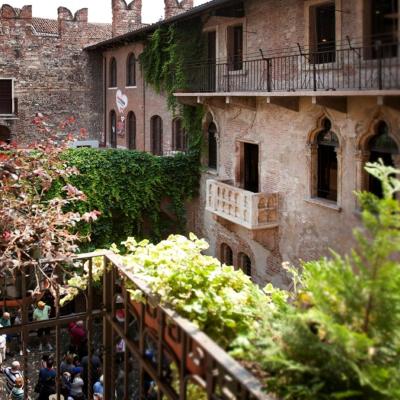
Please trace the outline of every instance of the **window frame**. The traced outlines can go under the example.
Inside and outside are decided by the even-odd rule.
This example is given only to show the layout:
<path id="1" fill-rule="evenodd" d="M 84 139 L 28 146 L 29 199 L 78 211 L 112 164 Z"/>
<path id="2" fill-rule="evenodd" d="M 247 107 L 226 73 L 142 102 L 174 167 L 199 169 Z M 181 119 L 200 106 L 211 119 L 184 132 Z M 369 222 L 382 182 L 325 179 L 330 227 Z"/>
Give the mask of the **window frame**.
<path id="1" fill-rule="evenodd" d="M 224 242 L 220 244 L 220 259 L 221 263 L 222 263 L 229 266 L 233 266 L 234 262 L 233 257 L 233 251 L 231 246 L 230 246 L 225 242 Z M 229 254 L 229 258 L 228 255 L 228 253 Z M 229 261 L 228 258 L 230 259 Z"/>
<path id="2" fill-rule="evenodd" d="M 136 116 L 134 112 L 130 110 L 127 116 L 126 130 L 127 148 L 130 150 L 135 150 L 137 149 L 136 144 L 136 137 L 137 129 Z M 131 136 L 132 138 L 131 132 L 132 134 L 131 127 L 132 127 L 131 123 L 133 120 L 133 138 L 134 138 L 133 143 L 133 147 L 132 148 Z"/>
<path id="3" fill-rule="evenodd" d="M 11 87 L 11 96 L 10 100 L 11 104 L 10 110 L 11 108 L 11 113 L 0 113 L 0 117 L 11 117 L 15 116 L 16 107 L 15 102 L 15 78 L 9 78 L 3 77 L 5 78 L 0 77 L 0 81 L 10 81 Z"/>
<path id="4" fill-rule="evenodd" d="M 109 113 L 109 127 L 110 147 L 113 148 L 117 148 L 117 116 L 116 112 L 113 108 Z M 114 121 L 114 125 L 113 127 L 113 123 Z"/>
<path id="5" fill-rule="evenodd" d="M 109 69 L 108 80 L 109 78 L 108 87 L 111 88 L 117 88 L 118 75 L 117 72 L 117 61 L 115 57 L 114 56 L 110 58 L 109 63 Z"/>
<path id="6" fill-rule="evenodd" d="M 154 155 L 162 156 L 163 154 L 163 121 L 160 115 L 153 115 L 150 120 L 150 136 L 151 144 L 150 142 L 151 153 Z M 155 137 L 156 133 L 158 136 L 157 138 L 159 142 L 158 148 L 156 148 L 155 143 L 156 145 Z M 160 121 L 159 126 L 159 130 L 156 130 L 155 121 Z"/>
<path id="7" fill-rule="evenodd" d="M 308 164 L 310 169 L 309 172 L 309 194 L 305 201 L 309 203 L 328 208 L 337 211 L 341 211 L 342 193 L 342 144 L 342 139 L 340 131 L 333 121 L 331 117 L 325 114 L 319 118 L 316 128 L 309 133 L 308 140 L 307 142 L 309 151 L 308 156 L 309 159 Z M 319 164 L 318 155 L 318 136 L 326 129 L 324 125 L 327 119 L 331 124 L 330 131 L 336 136 L 338 144 L 335 149 L 337 164 L 337 186 L 336 201 L 318 196 L 318 168 Z"/>
<path id="8" fill-rule="evenodd" d="M 126 87 L 131 88 L 133 88 L 137 86 L 136 66 L 137 62 L 136 56 L 134 52 L 130 52 L 127 58 L 126 63 Z M 131 62 L 132 60 L 133 58 L 133 63 Z M 132 74 L 132 70 L 133 68 L 133 72 Z"/>
<path id="9" fill-rule="evenodd" d="M 228 68 L 229 72 L 243 71 L 244 59 L 244 41 L 245 43 L 244 33 L 245 31 L 243 22 L 242 22 L 227 26 L 227 50 Z M 236 48 L 238 44 L 236 41 L 238 37 L 235 31 L 239 28 L 241 29 L 240 44 L 239 49 Z"/>
<path id="10" fill-rule="evenodd" d="M 214 171 L 218 171 L 218 130 L 217 126 L 214 121 L 212 121 L 208 124 L 207 129 L 207 168 L 210 170 Z M 211 144 L 210 138 L 210 134 L 212 133 L 214 137 L 213 143 L 214 141 L 215 145 L 215 153 L 215 157 L 212 158 L 215 159 L 215 167 L 214 165 L 210 165 L 210 142 Z M 215 131 L 210 133 L 210 129 L 211 125 L 214 125 L 215 129 Z"/>
<path id="11" fill-rule="evenodd" d="M 183 120 L 181 117 L 177 117 L 173 119 L 172 124 L 172 145 L 174 151 L 186 152 L 187 150 L 187 136 L 186 131 L 183 126 Z M 178 139 L 179 136 L 179 141 Z"/>
<path id="12" fill-rule="evenodd" d="M 251 278 L 252 278 L 253 266 L 252 260 L 251 259 L 247 254 L 243 252 L 239 252 L 238 257 L 238 267 L 243 273 Z M 247 258 L 250 264 L 250 272 L 246 267 L 246 271 L 244 263 L 246 257 Z"/>

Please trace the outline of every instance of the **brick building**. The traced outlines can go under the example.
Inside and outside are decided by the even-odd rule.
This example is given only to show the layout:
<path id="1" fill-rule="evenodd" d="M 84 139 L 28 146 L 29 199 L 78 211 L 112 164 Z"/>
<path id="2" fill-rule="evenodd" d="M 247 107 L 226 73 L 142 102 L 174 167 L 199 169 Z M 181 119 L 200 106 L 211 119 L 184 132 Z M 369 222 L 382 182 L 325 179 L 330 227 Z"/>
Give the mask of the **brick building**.
<path id="1" fill-rule="evenodd" d="M 281 286 L 289 283 L 281 266 L 282 261 L 310 260 L 328 254 L 330 248 L 343 253 L 352 246 L 352 229 L 360 223 L 360 215 L 353 191 L 366 188 L 380 194 L 376 182 L 363 172 L 365 162 L 382 158 L 389 164 L 400 166 L 400 87 L 399 0 L 214 0 L 194 8 L 191 1 L 165 0 L 165 20 L 146 27 L 141 22 L 141 0 L 135 0 L 128 5 L 122 0 L 113 0 L 113 37 L 82 49 L 91 39 L 77 45 L 69 43 L 64 62 L 45 69 L 55 81 L 42 78 L 47 88 L 37 87 L 29 71 L 23 85 L 16 82 L 16 92 L 24 88 L 17 97 L 19 113 L 32 114 L 34 107 L 32 93 L 42 93 L 44 105 L 53 97 L 47 110 L 58 112 L 75 110 L 94 135 L 102 134 L 101 141 L 104 145 L 140 149 L 160 155 L 185 148 L 185 136 L 179 120 L 168 111 L 165 98 L 145 83 L 137 61 L 149 35 L 160 25 L 196 18 L 202 19 L 207 52 L 206 59 L 190 66 L 193 81 L 185 93 L 176 93 L 177 98 L 186 104 L 201 104 L 205 107 L 204 136 L 206 147 L 200 199 L 192 205 L 189 217 L 191 229 L 211 243 L 210 252 L 229 264 L 242 268 L 260 285 L 271 281 Z M 31 44 L 37 39 L 31 28 L 22 30 L 22 9 L 18 18 L 2 19 L 3 32 L 5 21 L 13 28 L 16 47 L 20 35 Z M 80 87 L 71 106 L 53 87 L 63 89 Z M 28 54 L 19 61 L 15 48 L 8 53 L 8 62 L 16 66 L 29 60 Z M 72 33 L 82 21 L 67 14 L 66 29 Z M 29 46 L 21 49 L 45 60 L 46 46 L 39 46 L 39 56 Z M 60 30 L 57 37 L 40 38 L 41 42 L 63 45 Z M 71 85 L 78 76 L 82 77 L 81 86 Z M 53 58 L 46 58 L 50 64 L 59 61 Z M 5 69 L 0 62 L 0 74 Z"/>
<path id="2" fill-rule="evenodd" d="M 58 20 L 32 18 L 32 6 L 25 6 L 20 10 L 7 5 L 3 5 L 0 10 L 0 139 L 14 139 L 21 143 L 28 143 L 37 137 L 31 121 L 38 112 L 51 116 L 51 123 L 56 124 L 70 116 L 77 117 L 79 126 L 88 128 L 92 136 L 97 136 L 101 130 L 101 103 L 97 94 L 96 82 L 101 79 L 101 70 L 89 54 L 82 51 L 85 46 L 111 37 L 111 24 L 88 24 L 88 9 L 81 9 L 73 15 L 67 8 L 58 7 Z"/>
<path id="3" fill-rule="evenodd" d="M 210 53 L 207 62 L 193 67 L 192 75 L 204 77 L 195 80 L 189 93 L 179 93 L 180 98 L 204 104 L 208 112 L 204 127 L 206 138 L 210 140 L 211 161 L 203 179 L 199 211 L 200 230 L 213 246 L 212 252 L 222 259 L 248 271 L 256 282 L 263 283 L 270 281 L 283 285 L 287 282 L 280 262 L 314 259 L 329 254 L 329 248 L 344 253 L 352 246 L 352 230 L 361 220 L 353 191 L 367 189 L 379 194 L 379 185 L 362 170 L 365 162 L 383 158 L 386 164 L 400 166 L 400 94 L 399 1 L 395 1 L 257 0 L 231 2 L 224 15 L 205 18 L 204 31 L 208 36 Z"/>

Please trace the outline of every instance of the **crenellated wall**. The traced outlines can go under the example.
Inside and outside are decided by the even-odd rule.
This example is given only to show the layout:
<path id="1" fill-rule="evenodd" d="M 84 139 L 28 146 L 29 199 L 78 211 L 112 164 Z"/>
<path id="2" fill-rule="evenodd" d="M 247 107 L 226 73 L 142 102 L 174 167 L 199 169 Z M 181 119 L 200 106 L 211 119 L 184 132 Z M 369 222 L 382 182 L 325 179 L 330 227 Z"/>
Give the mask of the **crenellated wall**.
<path id="1" fill-rule="evenodd" d="M 113 37 L 121 35 L 139 28 L 142 26 L 142 21 L 141 17 L 142 9 L 142 0 L 133 0 L 131 3 L 127 4 L 125 0 L 112 0 L 112 10 L 113 16 L 112 29 L 112 33 Z"/>
<path id="2" fill-rule="evenodd" d="M 193 6 L 193 0 L 164 0 L 165 8 L 165 17 L 166 19 L 177 15 L 189 10 L 194 7 Z"/>
<path id="3" fill-rule="evenodd" d="M 79 10 L 73 15 L 69 9 L 60 6 L 58 10 L 58 18 L 53 20 L 32 17 L 32 6 L 25 6 L 19 9 L 4 4 L 0 9 L 0 78 L 14 78 L 18 112 L 14 117 L 0 118 L 0 126 L 6 126 L 11 132 L 12 139 L 24 144 L 29 143 L 40 138 L 31 122 L 37 112 L 51 116 L 50 121 L 56 126 L 68 117 L 73 116 L 78 120 L 77 125 L 88 130 L 91 137 L 96 138 L 102 133 L 102 93 L 100 84 L 102 77 L 102 62 L 99 56 L 82 51 L 85 46 L 111 37 L 111 24 L 88 24 L 88 12 L 86 8 Z"/>

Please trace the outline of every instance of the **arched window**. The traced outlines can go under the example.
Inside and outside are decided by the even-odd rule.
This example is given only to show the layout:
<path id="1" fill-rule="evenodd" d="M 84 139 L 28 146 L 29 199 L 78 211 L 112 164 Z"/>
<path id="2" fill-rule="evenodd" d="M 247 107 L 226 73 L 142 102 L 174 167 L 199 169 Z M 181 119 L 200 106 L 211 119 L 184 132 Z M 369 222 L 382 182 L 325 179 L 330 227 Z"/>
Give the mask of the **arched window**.
<path id="1" fill-rule="evenodd" d="M 162 145 L 163 127 L 162 120 L 160 116 L 153 116 L 151 119 L 150 123 L 151 137 L 151 150 L 154 155 L 162 155 L 163 153 Z"/>
<path id="2" fill-rule="evenodd" d="M 232 250 L 229 245 L 225 244 L 227 243 L 222 243 L 221 246 L 221 262 L 227 265 L 233 265 L 233 254 Z"/>
<path id="3" fill-rule="evenodd" d="M 134 53 L 130 53 L 127 59 L 127 68 L 126 75 L 127 79 L 126 84 L 128 86 L 136 86 L 136 58 Z"/>
<path id="4" fill-rule="evenodd" d="M 132 150 L 136 149 L 136 118 L 134 112 L 133 113 L 132 111 L 128 113 L 127 120 L 127 138 L 128 144 L 127 142 L 127 147 Z"/>
<path id="5" fill-rule="evenodd" d="M 173 149 L 176 151 L 186 151 L 187 149 L 187 136 L 184 128 L 183 127 L 183 122 L 181 118 L 175 118 L 173 121 Z"/>
<path id="6" fill-rule="evenodd" d="M 317 166 L 317 188 L 316 193 L 318 197 L 337 202 L 338 184 L 338 168 L 337 149 L 339 145 L 338 138 L 335 133 L 331 131 L 331 123 L 329 119 L 325 118 L 322 125 L 322 129 L 318 134 L 316 139 L 317 145 L 317 155 L 318 159 Z"/>
<path id="7" fill-rule="evenodd" d="M 238 258 L 238 265 L 241 270 L 247 275 L 251 277 L 252 275 L 252 270 L 251 259 L 244 253 L 239 253 Z"/>
<path id="8" fill-rule="evenodd" d="M 217 137 L 216 139 L 217 129 L 215 123 L 211 122 L 208 128 L 208 167 L 212 169 L 217 169 Z"/>
<path id="9" fill-rule="evenodd" d="M 369 151 L 369 162 L 375 162 L 381 159 L 385 165 L 390 166 L 395 166 L 393 160 L 393 155 L 399 154 L 399 150 L 397 145 L 394 140 L 390 137 L 388 125 L 383 121 L 381 121 L 376 125 L 375 134 L 369 141 L 367 147 L 368 152 Z M 376 178 L 369 174 L 368 179 L 368 190 L 373 193 L 379 197 L 383 195 L 380 181 Z"/>
<path id="10" fill-rule="evenodd" d="M 117 146 L 116 124 L 116 114 L 114 110 L 113 109 L 110 113 L 110 127 L 110 144 L 112 148 L 116 148 Z"/>
<path id="11" fill-rule="evenodd" d="M 109 64 L 109 87 L 117 87 L 117 63 L 115 58 L 113 57 L 112 57 Z"/>

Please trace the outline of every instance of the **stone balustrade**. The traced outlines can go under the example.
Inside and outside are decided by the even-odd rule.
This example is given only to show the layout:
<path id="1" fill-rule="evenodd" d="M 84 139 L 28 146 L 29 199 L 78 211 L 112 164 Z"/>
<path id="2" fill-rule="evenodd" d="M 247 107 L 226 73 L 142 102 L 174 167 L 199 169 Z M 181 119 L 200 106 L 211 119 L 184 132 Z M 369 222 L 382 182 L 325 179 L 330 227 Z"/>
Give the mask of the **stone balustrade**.
<path id="1" fill-rule="evenodd" d="M 211 179 L 207 181 L 207 197 L 206 209 L 216 215 L 251 230 L 274 228 L 278 225 L 278 193 L 254 193 L 231 185 L 224 181 L 220 181 Z"/>

